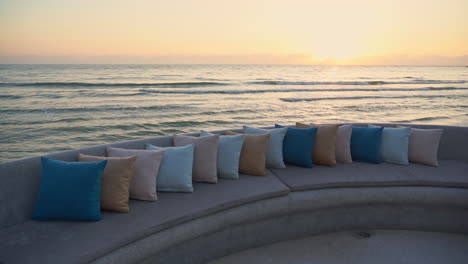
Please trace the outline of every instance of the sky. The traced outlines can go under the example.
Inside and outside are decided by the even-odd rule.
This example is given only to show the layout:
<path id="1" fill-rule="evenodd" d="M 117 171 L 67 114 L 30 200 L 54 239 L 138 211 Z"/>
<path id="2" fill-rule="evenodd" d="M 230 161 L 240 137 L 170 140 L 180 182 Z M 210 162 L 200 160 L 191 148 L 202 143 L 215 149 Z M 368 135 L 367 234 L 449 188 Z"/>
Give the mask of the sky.
<path id="1" fill-rule="evenodd" d="M 0 0 L 0 63 L 137 63 L 252 64 L 320 64 L 343 65 L 468 65 L 468 0 L 460 0 L 264 0 L 94 0 Z"/>

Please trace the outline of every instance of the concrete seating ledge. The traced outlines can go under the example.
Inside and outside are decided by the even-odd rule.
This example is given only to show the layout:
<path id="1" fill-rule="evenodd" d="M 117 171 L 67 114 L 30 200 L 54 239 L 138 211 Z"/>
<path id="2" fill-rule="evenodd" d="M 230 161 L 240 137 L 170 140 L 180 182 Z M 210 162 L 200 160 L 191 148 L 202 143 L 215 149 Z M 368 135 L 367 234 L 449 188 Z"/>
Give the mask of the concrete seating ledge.
<path id="1" fill-rule="evenodd" d="M 385 163 L 379 164 L 356 163 L 350 164 L 339 164 L 334 167 L 317 166 L 311 169 L 289 166 L 285 169 L 271 169 L 265 177 L 242 175 L 239 180 L 220 180 L 218 184 L 194 184 L 195 193 L 160 193 L 158 202 L 131 201 L 129 214 L 105 212 L 100 222 L 42 222 L 29 220 L 33 209 L 38 190 L 40 171 L 40 157 L 32 158 L 0 164 L 0 263 L 201 263 L 242 250 L 294 238 L 335 231 L 381 229 L 397 229 L 448 232 L 468 234 L 468 127 L 410 125 L 419 128 L 443 128 L 444 132 L 439 147 L 440 166 L 436 168 L 415 164 L 404 166 Z M 162 146 L 172 146 L 172 137 L 160 137 L 114 144 L 110 146 L 133 149 L 143 149 L 146 143 Z M 47 155 L 51 158 L 69 161 L 75 161 L 78 153 L 105 156 L 105 145 Z"/>

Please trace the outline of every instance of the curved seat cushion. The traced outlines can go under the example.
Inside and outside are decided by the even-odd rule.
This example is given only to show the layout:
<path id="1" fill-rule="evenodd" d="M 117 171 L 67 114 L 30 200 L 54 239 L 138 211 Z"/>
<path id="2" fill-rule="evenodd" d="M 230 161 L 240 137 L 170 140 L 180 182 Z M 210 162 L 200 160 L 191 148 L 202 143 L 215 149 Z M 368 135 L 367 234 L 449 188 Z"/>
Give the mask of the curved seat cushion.
<path id="1" fill-rule="evenodd" d="M 423 164 L 431 166 L 438 166 L 438 159 L 437 157 L 440 139 L 443 133 L 443 129 L 423 129 L 411 128 L 411 133 L 409 139 L 409 161 Z"/>
<path id="2" fill-rule="evenodd" d="M 107 147 L 107 153 L 109 157 L 125 157 L 136 156 L 135 167 L 135 173 L 130 182 L 129 194 L 132 199 L 151 201 L 155 201 L 158 199 L 156 191 L 158 172 L 163 155 L 163 151 L 143 150 L 130 150 L 117 148 Z"/>
<path id="3" fill-rule="evenodd" d="M 270 134 L 245 134 L 244 137 L 244 141 L 242 147 L 239 164 L 239 173 L 245 174 L 249 175 L 262 176 L 266 175 L 266 158 L 270 136 Z M 234 136 L 237 135 L 241 135 L 238 133 L 229 131 L 225 131 L 224 135 Z"/>
<path id="4" fill-rule="evenodd" d="M 101 177 L 104 171 L 107 161 L 89 162 L 65 162 L 42 157 L 42 173 L 40 181 L 40 188 L 38 197 L 32 218 L 36 220 L 70 220 L 97 221 L 101 219 L 100 204 L 101 182 Z"/>
<path id="5" fill-rule="evenodd" d="M 309 128 L 316 127 L 318 128 L 314 145 L 313 158 L 313 163 L 323 165 L 334 166 L 336 163 L 336 142 L 339 125 L 321 125 L 311 124 L 309 125 L 301 123 L 296 123 L 296 128 Z"/>
<path id="6" fill-rule="evenodd" d="M 288 127 L 286 135 L 283 142 L 283 153 L 284 161 L 289 164 L 305 167 L 312 168 L 313 164 L 311 158 L 313 151 L 317 128 L 300 128 Z M 275 127 L 281 128 L 285 126 L 283 126 L 276 124 Z"/>
<path id="7" fill-rule="evenodd" d="M 393 163 L 404 165 L 409 165 L 408 156 L 409 137 L 412 129 L 408 128 L 391 128 L 385 127 L 382 132 L 381 153 L 381 157 L 383 161 Z M 369 127 L 375 128 L 379 128 L 379 126 L 369 124 Z"/>
<path id="8" fill-rule="evenodd" d="M 102 157 L 86 155 L 79 153 L 79 162 L 93 162 L 107 160 L 107 164 L 101 179 L 101 209 L 122 212 L 129 212 L 129 207 L 128 203 L 129 199 L 129 189 L 130 181 L 134 174 L 134 165 L 136 160 L 136 156 L 130 157 Z"/>
<path id="9" fill-rule="evenodd" d="M 194 144 L 193 172 L 192 175 L 193 177 L 192 180 L 198 182 L 217 183 L 218 180 L 217 175 L 217 156 L 219 140 L 219 135 L 212 135 L 208 136 L 196 137 L 180 135 L 174 135 L 174 144 L 176 147 L 185 146 L 190 144 Z"/>
<path id="10" fill-rule="evenodd" d="M 239 179 L 239 164 L 242 147 L 244 140 L 244 135 L 238 135 L 236 136 L 220 136 L 217 157 L 217 171 L 218 177 L 222 178 L 231 179 Z M 211 133 L 203 130 L 199 132 L 201 136 L 215 135 Z"/>
<path id="11" fill-rule="evenodd" d="M 270 171 L 265 177 L 242 175 L 239 180 L 220 179 L 217 185 L 194 183 L 196 191 L 192 193 L 159 193 L 159 201 L 155 203 L 131 200 L 130 205 L 131 209 L 128 214 L 122 214 L 110 212 L 102 212 L 102 221 L 96 222 L 79 223 L 61 222 L 39 222 L 31 221 L 6 228 L 0 229 L 0 261 L 6 263 L 87 263 L 114 250 L 158 232 L 177 225 L 231 208 L 256 201 L 288 195 L 289 189 L 276 178 Z"/>
<path id="12" fill-rule="evenodd" d="M 284 163 L 283 154 L 283 143 L 287 130 L 287 128 L 266 129 L 262 129 L 246 126 L 243 127 L 245 134 L 270 134 L 270 136 L 266 159 L 266 166 L 272 168 L 284 168 L 286 167 Z"/>
<path id="13" fill-rule="evenodd" d="M 407 166 L 403 166 L 389 163 L 376 164 L 359 162 L 354 162 L 351 164 L 339 164 L 332 168 L 324 166 L 316 166 L 312 169 L 308 169 L 294 166 L 288 166 L 288 168 L 280 170 L 272 169 L 273 173 L 279 177 L 284 183 L 294 191 L 329 188 L 350 187 L 359 187 L 406 186 L 427 186 L 468 188 L 468 177 L 466 177 L 468 169 L 468 162 L 459 160 L 441 160 L 438 168 L 411 163 Z"/>
<path id="14" fill-rule="evenodd" d="M 163 192 L 193 192 L 192 177 L 194 147 L 194 145 L 192 144 L 180 147 L 166 147 L 166 148 L 154 146 L 150 144 L 146 144 L 146 150 L 165 150 L 158 175 L 157 190 Z"/>
<path id="15" fill-rule="evenodd" d="M 381 163 L 381 147 L 383 127 L 376 128 L 354 127 L 352 128 L 351 145 L 351 151 L 353 160 L 366 162 L 373 163 Z"/>

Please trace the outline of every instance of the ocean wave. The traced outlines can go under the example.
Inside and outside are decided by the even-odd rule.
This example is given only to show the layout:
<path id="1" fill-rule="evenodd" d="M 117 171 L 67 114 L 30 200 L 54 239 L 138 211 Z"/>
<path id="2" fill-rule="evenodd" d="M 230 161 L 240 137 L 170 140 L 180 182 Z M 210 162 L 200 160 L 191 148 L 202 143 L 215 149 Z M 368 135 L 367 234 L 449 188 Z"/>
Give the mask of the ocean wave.
<path id="1" fill-rule="evenodd" d="M 209 82 L 206 81 L 202 82 L 178 82 L 156 83 L 101 83 L 79 82 L 42 82 L 20 83 L 0 83 L 0 87 L 14 86 L 17 87 L 61 87 L 59 88 L 68 87 L 161 87 L 170 88 L 187 87 L 185 88 L 194 87 L 219 86 L 231 85 L 229 83 L 217 82 Z"/>
<path id="2" fill-rule="evenodd" d="M 22 98 L 22 96 L 14 95 L 0 95 L 0 100 L 13 100 Z"/>
<path id="3" fill-rule="evenodd" d="M 361 96 L 339 97 L 328 97 L 306 98 L 281 98 L 279 99 L 285 102 L 317 101 L 328 100 L 349 100 L 372 99 L 402 99 L 413 98 L 417 99 L 428 98 L 467 98 L 468 96 L 468 95 L 416 95 L 412 96 L 411 95 L 407 96 Z"/>
<path id="4" fill-rule="evenodd" d="M 461 84 L 468 82 L 464 80 L 425 80 L 403 81 L 379 81 L 381 80 L 373 81 L 328 81 L 306 82 L 302 82 L 280 81 L 275 81 L 271 80 L 269 81 L 263 81 L 249 82 L 249 84 L 258 85 L 377 85 L 400 84 Z"/>
<path id="5" fill-rule="evenodd" d="M 94 107 L 81 107 L 59 108 L 47 108 L 37 109 L 39 108 L 31 109 L 20 108 L 14 109 L 16 108 L 10 109 L 0 109 L 1 112 L 6 113 L 27 113 L 25 114 L 32 113 L 42 113 L 46 115 L 51 115 L 64 113 L 81 112 L 114 112 L 123 111 L 121 112 L 130 111 L 158 110 L 184 109 L 189 109 L 191 106 L 183 105 L 162 105 L 160 106 L 151 106 L 131 107 L 121 106 L 123 107 L 114 106 L 108 107 L 110 106 Z"/>
<path id="6" fill-rule="evenodd" d="M 427 121 L 431 121 L 445 119 L 450 119 L 450 117 L 444 116 L 437 116 L 433 117 L 426 117 L 413 119 L 403 120 L 399 120 L 393 121 L 391 122 L 400 123 L 409 123 L 416 122 Z"/>
<path id="7" fill-rule="evenodd" d="M 147 93 L 172 94 L 245 94 L 268 93 L 277 93 L 300 92 L 369 92 L 392 91 L 423 91 L 462 90 L 468 90 L 468 88 L 464 87 L 424 87 L 422 88 L 362 88 L 340 89 L 314 89 L 316 88 L 308 89 L 266 89 L 234 90 L 168 90 L 146 89 L 141 89 L 140 92 Z M 141 95 L 141 93 L 131 94 L 132 95 Z"/>

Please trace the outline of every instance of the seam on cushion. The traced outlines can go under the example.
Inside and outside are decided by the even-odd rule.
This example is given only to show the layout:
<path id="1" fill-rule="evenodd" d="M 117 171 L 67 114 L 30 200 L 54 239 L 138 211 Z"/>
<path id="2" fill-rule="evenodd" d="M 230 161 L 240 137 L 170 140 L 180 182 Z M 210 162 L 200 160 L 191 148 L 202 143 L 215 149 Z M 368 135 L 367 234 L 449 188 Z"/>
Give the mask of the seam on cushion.
<path id="1" fill-rule="evenodd" d="M 286 182 L 281 179 L 281 177 L 278 177 L 280 176 L 276 174 L 274 170 L 270 169 L 266 169 L 268 170 L 286 187 L 289 191 L 290 192 L 294 191 L 292 187 L 287 184 Z M 287 167 L 286 168 L 287 170 Z"/>

